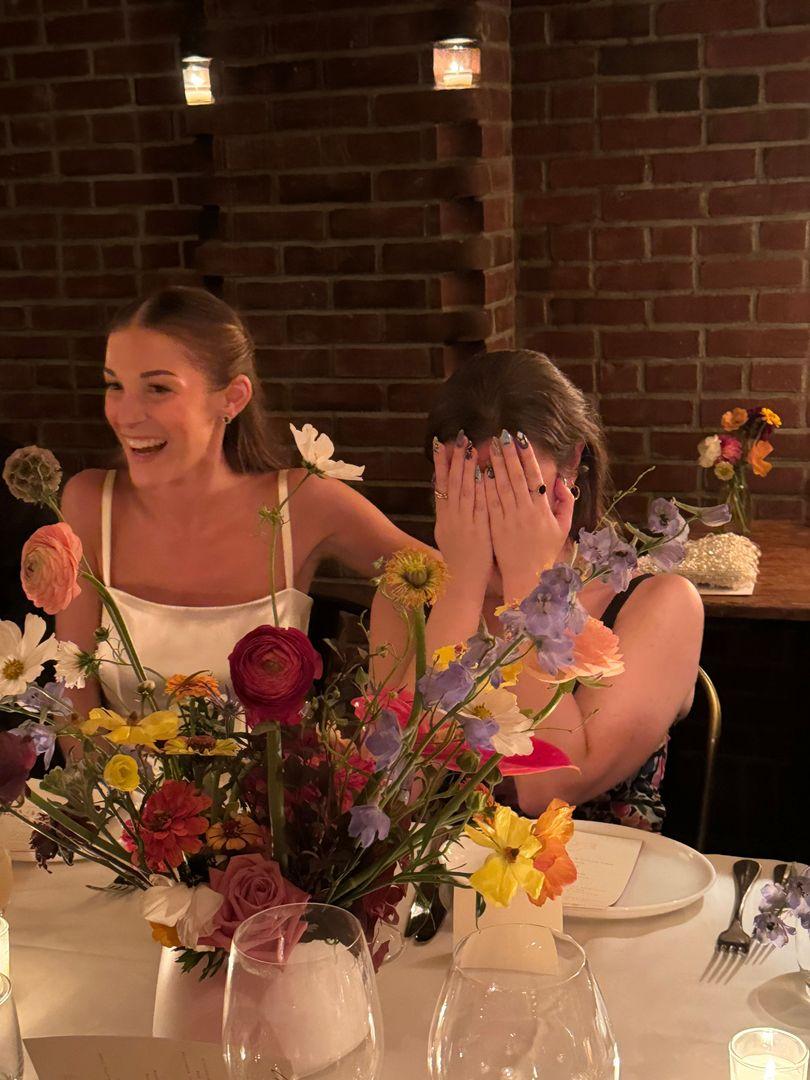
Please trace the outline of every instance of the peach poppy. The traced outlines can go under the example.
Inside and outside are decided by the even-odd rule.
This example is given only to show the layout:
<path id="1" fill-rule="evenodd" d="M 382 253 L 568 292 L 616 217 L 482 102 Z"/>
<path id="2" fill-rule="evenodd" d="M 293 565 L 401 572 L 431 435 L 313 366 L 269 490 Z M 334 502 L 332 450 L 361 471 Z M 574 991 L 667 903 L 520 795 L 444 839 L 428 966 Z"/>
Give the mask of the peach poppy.
<path id="1" fill-rule="evenodd" d="M 721 425 L 724 431 L 730 432 L 738 429 L 748 421 L 748 411 L 742 407 L 737 407 L 724 413 L 721 418 Z"/>
<path id="2" fill-rule="evenodd" d="M 748 461 L 755 475 L 762 477 L 767 476 L 773 467 L 770 462 L 764 460 L 773 450 L 772 444 L 765 440 L 759 440 L 750 449 L 748 455 Z"/>
<path id="3" fill-rule="evenodd" d="M 533 828 L 534 835 L 541 843 L 541 849 L 534 859 L 534 868 L 544 873 L 544 884 L 539 897 L 531 902 L 540 907 L 547 899 L 555 899 L 561 895 L 564 887 L 573 883 L 577 877 L 577 870 L 566 849 L 566 845 L 572 838 L 574 830 L 572 816 L 574 808 L 560 799 L 554 799 L 543 814 L 536 821 Z"/>

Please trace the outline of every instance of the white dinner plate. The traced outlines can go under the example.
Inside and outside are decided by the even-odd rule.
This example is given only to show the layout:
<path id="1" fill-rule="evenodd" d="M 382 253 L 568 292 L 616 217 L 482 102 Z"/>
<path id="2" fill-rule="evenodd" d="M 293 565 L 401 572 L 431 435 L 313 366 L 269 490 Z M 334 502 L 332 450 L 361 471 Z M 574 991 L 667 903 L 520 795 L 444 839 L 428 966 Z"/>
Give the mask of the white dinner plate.
<path id="1" fill-rule="evenodd" d="M 576 821 L 576 831 L 601 835 L 625 837 L 642 842 L 640 853 L 627 886 L 615 904 L 608 907 L 576 906 L 566 903 L 563 891 L 564 914 L 569 919 L 632 919 L 654 916 L 680 909 L 698 901 L 713 885 L 716 875 L 713 866 L 703 855 L 686 845 L 660 834 L 601 822 Z"/>

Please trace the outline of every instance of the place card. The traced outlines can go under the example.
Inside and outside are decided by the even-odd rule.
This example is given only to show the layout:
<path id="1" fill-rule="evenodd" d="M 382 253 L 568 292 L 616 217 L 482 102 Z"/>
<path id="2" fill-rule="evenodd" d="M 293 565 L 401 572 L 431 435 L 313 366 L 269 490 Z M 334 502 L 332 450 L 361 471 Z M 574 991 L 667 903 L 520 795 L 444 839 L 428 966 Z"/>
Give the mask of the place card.
<path id="1" fill-rule="evenodd" d="M 563 899 L 565 907 L 610 907 L 618 901 L 627 886 L 637 862 L 643 841 L 624 837 L 611 836 L 575 829 L 574 835 L 566 848 L 577 869 L 577 880 L 563 891 Z"/>
<path id="2" fill-rule="evenodd" d="M 220 1045 L 142 1037 L 84 1036 L 28 1038 L 25 1045 L 39 1080 L 227 1080 Z"/>

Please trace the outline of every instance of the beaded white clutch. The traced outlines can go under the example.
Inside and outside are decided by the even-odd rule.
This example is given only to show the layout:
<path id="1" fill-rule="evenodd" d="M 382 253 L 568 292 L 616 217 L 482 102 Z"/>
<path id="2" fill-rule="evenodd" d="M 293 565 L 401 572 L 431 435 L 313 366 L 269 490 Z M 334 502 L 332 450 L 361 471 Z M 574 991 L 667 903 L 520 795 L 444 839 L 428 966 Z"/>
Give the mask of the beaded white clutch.
<path id="1" fill-rule="evenodd" d="M 760 548 L 748 538 L 734 533 L 709 534 L 699 540 L 687 542 L 685 558 L 675 571 L 687 578 L 697 586 L 751 592 L 758 576 Z M 660 573 L 649 556 L 645 556 L 639 562 L 639 569 L 646 573 Z"/>

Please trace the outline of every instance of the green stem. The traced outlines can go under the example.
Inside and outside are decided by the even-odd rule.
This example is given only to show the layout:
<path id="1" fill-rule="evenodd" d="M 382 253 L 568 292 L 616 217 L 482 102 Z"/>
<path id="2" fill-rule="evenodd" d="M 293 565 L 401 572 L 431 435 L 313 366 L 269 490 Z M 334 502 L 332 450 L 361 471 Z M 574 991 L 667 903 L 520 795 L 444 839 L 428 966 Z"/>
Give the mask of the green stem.
<path id="1" fill-rule="evenodd" d="M 282 749 L 280 725 L 274 722 L 266 733 L 266 768 L 268 809 L 272 828 L 272 836 L 273 854 L 281 869 L 282 873 L 286 873 L 288 860 L 285 823 L 283 769 Z"/>

